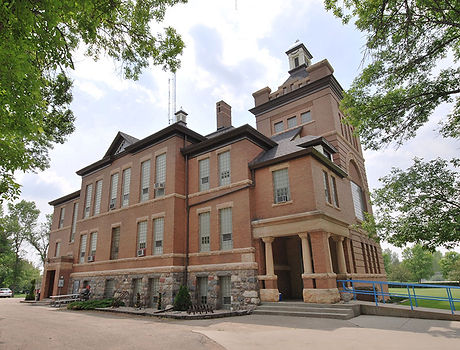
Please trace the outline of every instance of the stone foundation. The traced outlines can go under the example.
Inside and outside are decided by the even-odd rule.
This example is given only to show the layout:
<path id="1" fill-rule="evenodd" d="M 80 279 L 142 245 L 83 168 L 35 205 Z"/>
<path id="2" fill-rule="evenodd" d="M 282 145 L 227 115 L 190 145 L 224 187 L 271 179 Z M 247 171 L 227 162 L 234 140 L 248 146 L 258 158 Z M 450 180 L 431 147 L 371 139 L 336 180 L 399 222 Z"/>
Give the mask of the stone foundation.
<path id="1" fill-rule="evenodd" d="M 309 303 L 324 303 L 329 304 L 336 303 L 340 301 L 340 296 L 339 292 L 337 288 L 333 288 L 329 289 L 303 289 L 303 298 L 304 302 Z"/>
<path id="2" fill-rule="evenodd" d="M 278 302 L 279 300 L 279 294 L 280 294 L 278 289 L 260 289 L 260 297 L 261 301 L 270 302 Z"/>

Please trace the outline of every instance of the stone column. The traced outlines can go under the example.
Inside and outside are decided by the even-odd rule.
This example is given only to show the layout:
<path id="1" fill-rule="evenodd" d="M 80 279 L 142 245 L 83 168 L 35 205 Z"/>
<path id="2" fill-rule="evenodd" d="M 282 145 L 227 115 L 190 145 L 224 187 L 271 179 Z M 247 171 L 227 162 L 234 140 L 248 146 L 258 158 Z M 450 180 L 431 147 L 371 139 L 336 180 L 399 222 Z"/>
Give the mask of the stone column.
<path id="1" fill-rule="evenodd" d="M 266 275 L 271 276 L 275 275 L 274 274 L 274 264 L 273 259 L 272 242 L 274 241 L 274 237 L 263 237 L 262 239 L 265 244 L 265 251 L 266 271 Z"/>
<path id="2" fill-rule="evenodd" d="M 341 274 L 345 274 L 347 273 L 345 257 L 344 253 L 343 242 L 344 237 L 340 236 L 336 237 L 335 236 L 336 246 L 336 252 L 337 256 L 339 273 Z"/>
<path id="3" fill-rule="evenodd" d="M 311 256 L 310 245 L 308 239 L 308 233 L 303 233 L 298 235 L 301 239 L 302 254 L 303 260 L 303 265 L 304 275 L 302 276 L 303 282 L 303 287 L 306 288 L 313 288 L 313 280 L 311 277 L 307 277 L 307 275 L 311 275 L 313 272 L 312 261 Z"/>

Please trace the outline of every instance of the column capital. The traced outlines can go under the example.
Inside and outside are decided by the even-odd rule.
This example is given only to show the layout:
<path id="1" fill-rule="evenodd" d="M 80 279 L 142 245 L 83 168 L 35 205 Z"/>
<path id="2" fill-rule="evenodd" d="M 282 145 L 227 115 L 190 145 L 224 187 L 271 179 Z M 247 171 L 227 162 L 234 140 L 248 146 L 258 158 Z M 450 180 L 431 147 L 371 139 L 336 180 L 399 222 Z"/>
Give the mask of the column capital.
<path id="1" fill-rule="evenodd" d="M 308 238 L 308 232 L 303 232 L 305 233 L 300 233 L 297 235 L 301 238 Z"/>
<path id="2" fill-rule="evenodd" d="M 274 241 L 274 237 L 270 236 L 268 237 L 263 237 L 261 238 L 264 243 L 272 243 Z"/>
<path id="3" fill-rule="evenodd" d="M 332 235 L 333 240 L 337 242 L 343 242 L 344 238 L 343 236 L 336 235 Z"/>

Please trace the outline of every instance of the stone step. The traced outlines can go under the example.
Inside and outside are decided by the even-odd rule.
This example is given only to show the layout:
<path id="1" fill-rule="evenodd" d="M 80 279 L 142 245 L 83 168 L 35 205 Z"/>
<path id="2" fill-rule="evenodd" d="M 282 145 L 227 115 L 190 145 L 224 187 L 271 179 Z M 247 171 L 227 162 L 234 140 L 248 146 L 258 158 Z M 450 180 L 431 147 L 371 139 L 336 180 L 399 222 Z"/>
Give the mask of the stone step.
<path id="1" fill-rule="evenodd" d="M 253 314 L 261 315 L 284 316 L 306 317 L 323 318 L 341 319 L 346 320 L 355 317 L 353 313 L 344 313 L 336 312 L 332 313 L 328 312 L 320 312 L 298 311 L 291 310 L 289 311 L 265 310 L 259 310 L 258 308 L 253 311 Z"/>
<path id="2" fill-rule="evenodd" d="M 315 312 L 336 313 L 334 312 L 343 313 L 347 313 L 354 314 L 353 309 L 347 308 L 336 308 L 316 307 L 312 306 L 304 307 L 297 307 L 281 305 L 269 305 L 271 306 L 265 305 L 261 305 L 257 307 L 257 310 L 266 310 L 283 311 L 287 311 L 310 312 Z"/>

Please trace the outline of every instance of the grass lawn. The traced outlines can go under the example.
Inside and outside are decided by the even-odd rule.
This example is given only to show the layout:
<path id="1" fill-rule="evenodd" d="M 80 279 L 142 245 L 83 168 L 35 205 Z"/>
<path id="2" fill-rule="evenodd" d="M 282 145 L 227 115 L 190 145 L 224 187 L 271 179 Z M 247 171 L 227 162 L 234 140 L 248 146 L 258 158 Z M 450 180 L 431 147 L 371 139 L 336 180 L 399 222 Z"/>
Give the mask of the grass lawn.
<path id="1" fill-rule="evenodd" d="M 446 289 L 442 288 L 415 288 L 416 296 L 426 296 L 443 297 L 447 298 L 447 294 Z M 442 309 L 446 309 L 450 310 L 450 306 L 448 301 L 428 300 L 423 300 L 417 299 L 418 305 L 420 307 L 437 308 Z M 407 288 L 389 288 L 390 293 L 394 293 L 403 294 L 407 295 Z M 451 289 L 453 298 L 460 299 L 460 289 Z M 460 311 L 460 302 L 455 302 L 455 309 Z M 413 291 L 411 288 L 410 292 L 412 297 L 412 302 L 415 308 L 415 302 L 413 298 Z M 410 301 L 408 300 L 401 303 L 401 305 L 410 305 Z"/>
<path id="2" fill-rule="evenodd" d="M 26 294 L 16 294 L 15 293 L 14 298 L 25 298 Z"/>

